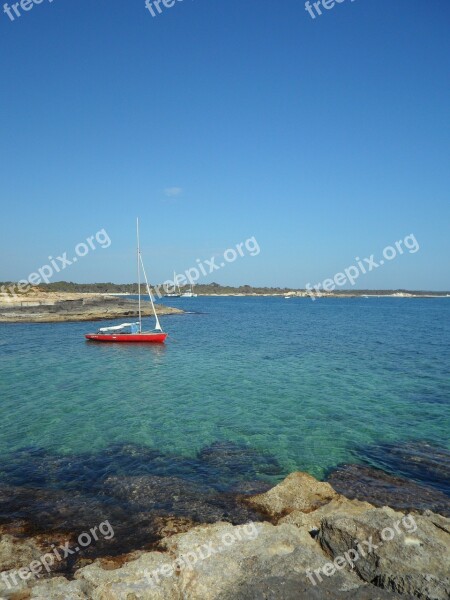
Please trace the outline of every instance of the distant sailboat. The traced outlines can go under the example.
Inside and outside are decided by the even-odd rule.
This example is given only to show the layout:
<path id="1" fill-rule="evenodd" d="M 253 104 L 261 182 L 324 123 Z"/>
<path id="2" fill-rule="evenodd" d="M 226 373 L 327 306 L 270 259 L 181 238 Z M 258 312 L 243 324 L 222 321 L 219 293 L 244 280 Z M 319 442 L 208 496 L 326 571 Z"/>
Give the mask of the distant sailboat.
<path id="1" fill-rule="evenodd" d="M 190 284 L 190 289 L 187 291 L 181 294 L 181 297 L 189 297 L 189 298 L 193 297 L 197 297 L 198 295 L 193 292 L 193 286 L 194 285 Z"/>
<path id="2" fill-rule="evenodd" d="M 126 323 L 116 326 L 100 328 L 95 334 L 85 334 L 87 340 L 99 342 L 113 342 L 117 343 L 124 342 L 163 343 L 167 337 L 167 333 L 163 332 L 156 311 L 153 299 L 147 277 L 140 249 L 139 220 L 137 220 L 137 259 L 138 281 L 138 299 L 139 321 L 134 323 Z M 153 331 L 142 332 L 142 325 L 141 297 L 141 267 L 144 276 L 147 290 L 155 319 L 155 327 Z"/>
<path id="3" fill-rule="evenodd" d="M 175 270 L 174 272 L 174 280 L 173 278 L 174 284 L 173 289 L 176 290 L 172 293 L 168 293 L 163 297 L 170 298 L 178 298 L 182 296 L 181 291 L 178 282 L 177 276 Z"/>

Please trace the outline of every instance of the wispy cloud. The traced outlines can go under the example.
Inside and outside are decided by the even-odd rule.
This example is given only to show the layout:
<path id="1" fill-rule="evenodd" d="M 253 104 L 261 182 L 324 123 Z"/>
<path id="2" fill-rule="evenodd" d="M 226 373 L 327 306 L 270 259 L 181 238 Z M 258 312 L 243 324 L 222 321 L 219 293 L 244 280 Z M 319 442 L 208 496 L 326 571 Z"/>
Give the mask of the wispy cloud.
<path id="1" fill-rule="evenodd" d="M 165 196 L 169 198 L 173 198 L 177 197 L 181 195 L 183 191 L 183 189 L 179 187 L 168 187 L 170 188 L 165 188 L 164 191 Z"/>

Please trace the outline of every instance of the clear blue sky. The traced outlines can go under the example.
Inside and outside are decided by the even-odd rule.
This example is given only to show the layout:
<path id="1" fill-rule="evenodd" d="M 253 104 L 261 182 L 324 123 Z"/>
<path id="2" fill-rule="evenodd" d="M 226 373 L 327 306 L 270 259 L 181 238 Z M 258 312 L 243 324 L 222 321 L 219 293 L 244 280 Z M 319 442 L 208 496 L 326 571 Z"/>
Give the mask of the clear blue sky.
<path id="1" fill-rule="evenodd" d="M 450 3 L 446 0 L 345 0 L 313 21 L 301 0 L 183 0 L 153 19 L 142 0 L 45 0 L 13 22 L 0 12 L 0 40 L 2 61 L 0 149 L 2 214 L 0 280 L 25 278 L 55 255 L 68 251 L 103 227 L 113 242 L 108 249 L 94 251 L 55 280 L 134 282 L 134 219 L 140 215 L 146 264 L 153 281 L 159 281 L 237 243 L 255 235 L 261 248 L 260 256 L 240 259 L 205 280 L 224 283 L 303 287 L 329 277 L 353 263 L 355 257 L 378 255 L 385 246 L 413 233 L 420 244 L 420 252 L 403 255 L 361 279 L 358 287 L 381 288 L 450 289 L 450 193 L 449 144 Z M 178 194 L 166 196 L 171 188 L 179 188 Z"/>

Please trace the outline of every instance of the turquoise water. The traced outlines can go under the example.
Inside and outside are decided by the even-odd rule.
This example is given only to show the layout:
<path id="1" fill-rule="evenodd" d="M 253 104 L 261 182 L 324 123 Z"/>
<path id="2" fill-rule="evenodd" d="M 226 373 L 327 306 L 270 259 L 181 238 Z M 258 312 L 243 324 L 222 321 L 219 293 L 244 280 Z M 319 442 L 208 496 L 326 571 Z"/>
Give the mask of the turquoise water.
<path id="1" fill-rule="evenodd" d="M 448 449 L 450 382 L 450 303 L 448 299 L 333 299 L 233 298 L 201 298 L 165 301 L 196 313 L 161 318 L 170 338 L 165 346 L 96 344 L 85 342 L 82 334 L 98 327 L 88 323 L 15 325 L 0 324 L 0 449 L 4 462 L 21 448 L 39 448 L 58 455 L 100 451 L 113 443 L 131 442 L 178 456 L 195 457 L 201 449 L 217 441 L 230 441 L 276 457 L 284 474 L 299 468 L 322 478 L 328 469 L 342 462 L 359 462 L 363 447 L 392 441 L 427 440 Z"/>

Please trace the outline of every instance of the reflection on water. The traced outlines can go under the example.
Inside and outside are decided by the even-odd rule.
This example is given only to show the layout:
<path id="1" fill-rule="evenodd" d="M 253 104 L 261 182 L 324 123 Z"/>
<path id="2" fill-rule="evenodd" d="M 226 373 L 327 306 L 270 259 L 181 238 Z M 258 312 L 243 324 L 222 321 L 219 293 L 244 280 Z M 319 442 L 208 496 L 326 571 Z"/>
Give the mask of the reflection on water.
<path id="1" fill-rule="evenodd" d="M 133 360 L 133 357 L 139 358 L 142 357 L 142 350 L 147 351 L 155 361 L 155 364 L 162 362 L 167 350 L 166 344 L 147 343 L 143 342 L 118 343 L 96 342 L 86 340 L 86 346 L 89 347 L 88 351 L 92 352 L 91 359 L 95 360 L 96 353 L 102 354 L 102 358 L 110 356 L 120 359 Z"/>

